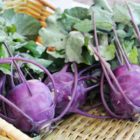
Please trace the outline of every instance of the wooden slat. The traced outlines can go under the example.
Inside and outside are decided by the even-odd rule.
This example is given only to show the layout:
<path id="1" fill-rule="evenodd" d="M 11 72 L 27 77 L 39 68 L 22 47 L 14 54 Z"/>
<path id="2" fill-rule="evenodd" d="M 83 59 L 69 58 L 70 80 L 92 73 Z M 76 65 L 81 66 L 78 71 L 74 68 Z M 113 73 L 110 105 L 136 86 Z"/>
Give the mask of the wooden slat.
<path id="1" fill-rule="evenodd" d="M 7 137 L 11 140 L 33 140 L 33 139 L 29 137 L 16 128 L 12 125 L 8 123 L 4 120 L 0 118 L 0 135 L 6 136 Z"/>

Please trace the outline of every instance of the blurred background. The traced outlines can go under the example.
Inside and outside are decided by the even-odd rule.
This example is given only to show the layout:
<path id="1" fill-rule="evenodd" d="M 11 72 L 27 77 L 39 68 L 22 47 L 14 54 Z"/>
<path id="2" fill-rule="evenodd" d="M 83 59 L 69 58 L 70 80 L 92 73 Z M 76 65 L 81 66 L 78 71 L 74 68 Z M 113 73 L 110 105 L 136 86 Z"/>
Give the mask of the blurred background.
<path id="1" fill-rule="evenodd" d="M 94 1 L 99 1 L 97 0 L 45 0 L 47 1 L 53 5 L 62 9 L 62 10 L 73 7 L 77 6 L 84 7 L 88 8 L 93 2 Z M 110 4 L 114 4 L 116 2 L 120 2 L 120 3 L 124 1 L 125 0 L 107 0 Z M 140 2 L 140 0 L 127 0 L 130 1 L 135 1 Z"/>
<path id="2" fill-rule="evenodd" d="M 85 3 L 91 5 L 93 2 L 93 0 L 76 0 L 74 1 Z M 111 3 L 113 3 L 117 1 L 122 2 L 124 0 L 107 0 Z M 131 1 L 135 1 L 140 2 L 140 0 L 129 0 Z"/>
<path id="3" fill-rule="evenodd" d="M 93 2 L 93 0 L 76 0 L 74 1 L 85 3 L 89 5 L 91 5 Z"/>

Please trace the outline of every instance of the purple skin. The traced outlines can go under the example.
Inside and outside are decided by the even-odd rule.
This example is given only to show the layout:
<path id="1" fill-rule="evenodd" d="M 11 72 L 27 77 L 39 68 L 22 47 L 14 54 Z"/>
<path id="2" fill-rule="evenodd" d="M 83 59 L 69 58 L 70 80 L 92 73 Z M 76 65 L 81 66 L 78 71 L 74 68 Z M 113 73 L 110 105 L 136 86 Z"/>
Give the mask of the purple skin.
<path id="1" fill-rule="evenodd" d="M 115 112 L 120 115 L 122 115 L 128 117 L 128 118 L 133 116 L 133 114 L 135 114 L 140 113 L 140 98 L 138 98 L 140 94 L 140 77 L 138 76 L 140 73 L 140 67 L 136 65 L 131 65 L 131 70 L 128 70 L 126 66 L 127 65 L 123 65 L 114 70 L 114 75 L 115 73 L 116 78 L 118 81 L 125 94 L 128 98 L 133 104 L 135 106 L 136 106 L 135 108 L 126 102 L 124 98 L 122 98 L 122 96 L 118 91 L 118 94 L 117 94 L 112 91 L 110 95 L 111 97 L 111 102 Z"/>
<path id="2" fill-rule="evenodd" d="M 66 64 L 62 70 L 58 72 L 53 74 L 54 81 L 57 82 L 54 84 L 58 85 L 56 87 L 56 111 L 58 116 L 51 121 L 54 122 L 55 122 L 62 118 L 65 114 L 71 113 L 75 113 L 88 117 L 92 118 L 96 118 L 101 119 L 110 118 L 110 116 L 100 116 L 92 114 L 90 114 L 78 108 L 85 103 L 86 98 L 86 94 L 88 91 L 93 89 L 99 85 L 100 84 L 96 84 L 92 86 L 88 87 L 84 81 L 85 80 L 89 79 L 93 79 L 95 80 L 97 78 L 86 76 L 84 76 L 79 78 L 78 76 L 80 76 L 85 70 L 79 74 L 78 74 L 77 70 L 77 66 L 75 65 L 74 64 L 75 70 L 74 74 L 70 72 L 67 72 L 67 69 L 68 65 Z M 51 84 L 52 83 L 47 80 L 46 84 L 50 84 L 49 85 L 52 90 Z M 60 105 L 63 103 L 63 106 Z M 97 106 L 93 108 L 95 109 Z M 59 103 L 58 101 L 59 99 Z"/>
<path id="3" fill-rule="evenodd" d="M 57 72 L 52 75 L 54 79 L 56 87 L 56 114 L 59 114 L 64 110 L 68 103 L 69 103 L 72 92 L 72 87 L 74 79 L 74 77 L 72 73 L 70 72 L 63 71 L 63 68 L 61 71 Z M 76 108 L 77 108 L 85 103 L 86 97 L 86 87 L 87 87 L 85 82 L 81 80 L 81 81 L 78 82 L 77 90 L 76 91 L 76 95 L 73 101 L 72 105 L 67 113 L 73 112 L 73 109 Z M 49 87 L 53 87 L 51 85 L 51 83 L 49 80 L 48 84 L 46 83 Z"/>
<path id="4" fill-rule="evenodd" d="M 53 119 L 54 117 L 54 106 L 52 96 L 50 91 L 48 87 L 43 83 L 38 80 L 30 80 L 26 82 L 28 83 L 33 94 L 34 95 L 30 96 L 29 92 L 25 84 L 23 83 L 20 84 L 10 91 L 7 97 L 10 101 L 20 108 L 25 113 L 32 118 L 32 119 L 36 124 L 41 121 L 46 119 L 49 120 Z M 9 106 L 7 107 L 8 111 L 8 117 L 15 119 L 18 118 L 16 122 L 16 127 L 17 127 L 22 130 L 22 131 L 27 132 L 32 129 L 32 125 L 27 121 L 26 120 L 20 113 L 16 112 L 15 113 L 15 109 L 11 108 Z"/>
<path id="5" fill-rule="evenodd" d="M 138 72 L 140 73 L 140 67 L 137 65 L 131 64 L 131 68 L 129 71 L 126 65 L 124 65 L 120 66 L 113 71 L 114 75 L 118 77 L 124 75 L 128 73 L 129 75 L 130 71 L 133 72 L 131 71 Z"/>
<path id="6" fill-rule="evenodd" d="M 103 70 L 103 73 L 101 77 L 100 89 L 100 93 L 102 101 L 103 104 L 106 110 L 109 114 L 111 116 L 115 118 L 122 119 L 137 119 L 136 115 L 140 113 L 140 97 L 139 99 L 140 93 L 140 75 L 139 77 L 140 71 L 140 67 L 135 65 L 130 64 L 130 63 L 125 52 L 122 47 L 116 32 L 115 28 L 113 28 L 113 31 L 115 36 L 115 40 L 117 44 L 117 47 L 120 51 L 122 55 L 125 62 L 125 65 L 121 66 L 118 67 L 113 73 L 111 69 L 108 65 L 106 61 L 102 57 L 98 51 L 99 49 L 98 39 L 97 35 L 96 26 L 95 17 L 93 14 L 94 22 L 94 32 L 95 42 L 97 49 L 94 49 L 96 48 L 92 46 L 93 51 L 99 59 Z M 109 85 L 111 90 L 110 95 L 111 103 L 114 109 L 113 111 L 111 110 L 106 102 L 104 95 L 104 75 Z"/>
<path id="7" fill-rule="evenodd" d="M 11 90 L 7 96 L 7 98 L 3 97 L 5 96 L 0 95 L 0 100 L 4 102 L 7 107 L 8 117 L 7 115 L 6 118 L 9 122 L 11 122 L 17 127 L 23 131 L 26 132 L 30 133 L 31 132 L 38 132 L 40 127 L 40 125 L 50 124 L 50 122 L 54 117 L 55 110 L 55 106 L 51 91 L 50 90 L 46 85 L 38 80 L 34 80 L 36 79 L 32 80 L 31 80 L 23 82 L 12 89 Z M 7 64 L 12 64 L 13 61 L 22 61 L 24 62 L 33 64 L 37 66 L 41 69 L 49 76 L 52 81 L 53 87 L 55 93 L 55 84 L 51 74 L 49 72 L 46 68 L 41 65 L 34 62 L 34 61 L 19 57 L 20 58 L 10 57 L 12 58 L 8 58 L 0 59 L 0 64 L 4 64 L 9 63 Z M 29 88 L 27 86 L 27 83 L 30 88 L 30 91 Z M 5 117 L 5 116 L 1 116 L 4 117 Z M 41 123 L 44 122 L 43 124 Z"/>
<path id="8" fill-rule="evenodd" d="M 96 118 L 101 119 L 110 118 L 110 116 L 99 116 L 91 114 L 88 113 L 84 111 L 79 109 L 79 107 L 85 103 L 86 99 L 87 92 L 93 89 L 99 85 L 97 84 L 90 87 L 87 87 L 85 80 L 90 79 L 94 79 L 96 78 L 87 76 L 79 77 L 78 78 L 78 74 L 75 73 L 75 74 L 77 78 L 76 82 L 73 73 L 69 72 L 67 72 L 65 66 L 62 70 L 58 72 L 53 74 L 53 76 L 56 86 L 56 116 L 57 114 L 59 119 L 61 115 L 62 114 L 67 114 L 71 113 L 75 113 L 88 117 L 92 118 Z M 73 84 L 76 84 L 75 90 L 73 93 L 72 90 Z M 51 87 L 51 82 L 47 81 L 46 84 Z M 83 73 L 81 72 L 79 76 Z M 71 103 L 70 107 L 69 105 L 70 103 Z M 54 120 L 58 120 L 57 118 Z M 73 94 L 74 92 L 74 96 Z M 69 106 L 69 108 L 67 107 Z M 59 113 L 60 115 L 59 117 Z M 85 73 L 85 70 L 84 71 Z"/>

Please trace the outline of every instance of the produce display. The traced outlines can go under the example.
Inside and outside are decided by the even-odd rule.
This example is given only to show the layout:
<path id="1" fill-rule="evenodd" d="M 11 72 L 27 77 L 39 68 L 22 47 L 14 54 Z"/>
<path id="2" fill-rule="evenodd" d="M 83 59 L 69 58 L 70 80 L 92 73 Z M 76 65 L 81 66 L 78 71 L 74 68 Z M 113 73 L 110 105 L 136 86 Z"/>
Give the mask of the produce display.
<path id="1" fill-rule="evenodd" d="M 134 121 L 138 121 L 140 112 L 140 75 L 140 58 L 140 31 L 139 27 L 140 23 L 140 3 L 128 2 L 124 1 L 123 3 L 114 5 L 113 7 L 108 4 L 106 0 L 98 0 L 89 9 L 80 7 L 76 7 L 62 11 L 58 9 L 46 19 L 47 27 L 42 27 L 39 21 L 28 15 L 14 12 L 14 9 L 5 9 L 1 8 L 0 25 L 0 100 L 0 117 L 11 123 L 16 127 L 27 134 L 32 137 L 37 136 L 43 131 L 46 133 L 53 130 L 59 121 L 73 114 L 79 114 L 90 118 L 107 119 L 113 118 Z M 101 105 L 105 110 L 107 115 L 99 115 L 89 114 L 88 111 L 93 109 L 97 109 Z M 39 35 L 41 39 L 41 43 L 35 41 Z"/>

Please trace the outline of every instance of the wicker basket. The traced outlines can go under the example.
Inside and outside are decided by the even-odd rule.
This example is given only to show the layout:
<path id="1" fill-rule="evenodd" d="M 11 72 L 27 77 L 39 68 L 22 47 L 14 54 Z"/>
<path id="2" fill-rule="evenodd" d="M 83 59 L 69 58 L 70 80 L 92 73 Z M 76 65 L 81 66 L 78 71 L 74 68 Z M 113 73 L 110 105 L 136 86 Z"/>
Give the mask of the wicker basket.
<path id="1" fill-rule="evenodd" d="M 73 115 L 68 118 L 60 122 L 51 134 L 41 134 L 42 136 L 42 140 L 140 140 L 140 122 L 133 122 L 121 120 L 111 119 L 99 120 L 101 119 L 93 119 L 85 117 L 78 115 Z M 52 13 L 55 8 L 44 0 L 22 0 L 23 1 L 23 3 L 17 3 L 21 0 L 16 0 L 11 2 L 5 3 L 10 7 L 15 7 L 15 8 L 17 12 L 21 12 L 32 15 L 34 17 L 39 20 L 42 24 L 42 26 L 46 26 L 45 19 Z M 1 119 L 0 120 L 0 134 L 10 139 L 11 140 L 32 140 L 32 139 L 28 137 L 18 130 L 11 125 Z M 104 114 L 104 112 L 103 108 L 99 108 L 92 111 L 88 113 L 95 114 Z M 9 131 L 13 129 L 15 129 L 14 134 Z M 0 140 L 5 138 L 1 138 L 1 136 L 0 137 Z M 2 121 L 4 125 L 1 125 L 2 123 L 1 123 Z M 17 2 L 16 5 L 15 6 L 15 2 Z M 20 136 L 22 135 L 23 137 Z"/>
<path id="2" fill-rule="evenodd" d="M 85 117 L 78 115 L 73 115 L 71 116 L 60 123 L 51 134 L 45 136 L 45 134 L 42 139 L 43 140 L 140 140 L 140 122 L 134 122 L 121 120 L 111 119 L 102 119 L 104 120 L 98 119 L 93 119 Z M 104 112 L 103 108 L 97 108 L 97 110 L 91 111 L 88 113 L 102 115 L 104 114 Z"/>
<path id="3" fill-rule="evenodd" d="M 6 7 L 11 8 L 15 8 L 16 12 L 24 13 L 30 15 L 39 20 L 42 26 L 45 27 L 46 27 L 46 23 L 45 21 L 48 16 L 54 12 L 55 8 L 45 0 L 16 0 L 10 1 L 12 0 L 7 0 L 5 3 Z"/>
<path id="4" fill-rule="evenodd" d="M 4 120 L 0 118 L 0 140 L 32 140 L 34 139 L 30 138 L 19 130 L 17 129 L 12 125 L 8 123 Z"/>

